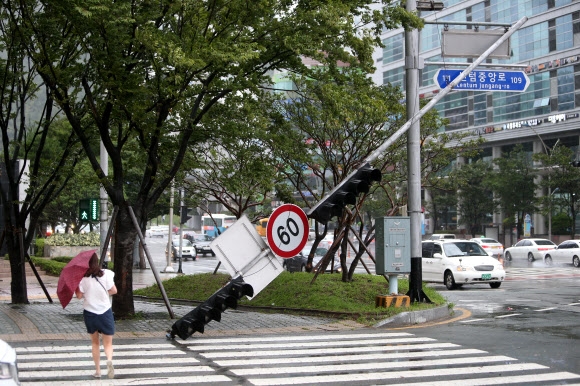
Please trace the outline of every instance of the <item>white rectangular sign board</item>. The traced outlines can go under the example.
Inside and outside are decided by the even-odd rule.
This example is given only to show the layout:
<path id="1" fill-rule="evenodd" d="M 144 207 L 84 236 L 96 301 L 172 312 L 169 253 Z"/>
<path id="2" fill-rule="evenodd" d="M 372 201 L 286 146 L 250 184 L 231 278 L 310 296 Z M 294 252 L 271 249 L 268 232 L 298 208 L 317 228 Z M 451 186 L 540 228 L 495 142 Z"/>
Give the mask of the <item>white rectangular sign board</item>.
<path id="1" fill-rule="evenodd" d="M 279 260 L 272 252 L 267 244 L 257 232 L 254 227 L 246 216 L 243 216 L 238 220 L 210 244 L 212 250 L 228 272 L 234 278 L 241 275 L 246 283 L 252 285 L 254 292 L 254 297 L 284 270 Z"/>
<path id="2" fill-rule="evenodd" d="M 442 31 L 442 44 L 441 42 L 442 57 L 462 57 L 466 58 L 473 57 L 479 57 L 488 49 L 499 40 L 500 37 L 505 33 L 503 29 L 499 30 L 480 30 L 478 33 L 473 30 L 468 30 L 452 29 L 447 31 Z M 488 58 L 503 59 L 509 59 L 511 55 L 510 40 L 508 39 L 499 46 Z"/>

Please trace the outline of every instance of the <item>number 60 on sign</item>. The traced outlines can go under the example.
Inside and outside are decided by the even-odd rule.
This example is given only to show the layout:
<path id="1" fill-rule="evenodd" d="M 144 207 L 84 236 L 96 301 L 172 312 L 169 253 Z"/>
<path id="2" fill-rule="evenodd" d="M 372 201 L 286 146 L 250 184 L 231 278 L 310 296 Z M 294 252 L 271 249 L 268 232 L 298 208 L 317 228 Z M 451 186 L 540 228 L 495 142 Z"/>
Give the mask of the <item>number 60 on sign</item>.
<path id="1" fill-rule="evenodd" d="M 276 209 L 269 218 L 267 228 L 267 237 L 268 243 L 273 252 L 277 255 L 284 258 L 291 258 L 300 252 L 306 244 L 308 236 L 308 220 L 306 215 L 302 209 L 295 205 L 289 204 L 284 204 Z"/>

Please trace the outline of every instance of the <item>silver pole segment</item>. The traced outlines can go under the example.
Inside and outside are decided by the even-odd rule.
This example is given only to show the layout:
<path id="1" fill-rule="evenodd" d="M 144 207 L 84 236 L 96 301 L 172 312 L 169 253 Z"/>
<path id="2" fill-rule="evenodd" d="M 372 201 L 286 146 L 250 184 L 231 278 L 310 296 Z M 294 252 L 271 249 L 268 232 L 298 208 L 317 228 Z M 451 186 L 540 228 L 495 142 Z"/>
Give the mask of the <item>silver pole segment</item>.
<path id="1" fill-rule="evenodd" d="M 421 198 L 420 131 L 420 119 L 411 119 L 415 117 L 420 108 L 419 91 L 419 71 L 422 66 L 419 56 L 419 29 L 405 30 L 405 43 L 406 99 L 407 117 L 410 121 L 407 137 L 408 186 L 408 210 L 410 222 L 411 257 L 422 257 L 421 242 L 421 227 L 420 220 Z M 416 0 L 407 0 L 406 6 L 407 10 L 413 13 L 417 11 Z"/>
<path id="2" fill-rule="evenodd" d="M 168 235 L 167 252 L 168 250 L 166 261 L 166 269 L 162 272 L 170 273 L 175 272 L 173 267 L 171 263 L 172 239 L 173 217 L 174 193 L 174 185 L 173 180 L 171 184 L 170 197 L 169 220 L 169 230 Z"/>
<path id="3" fill-rule="evenodd" d="M 416 114 L 409 120 L 378 148 L 366 158 L 364 162 L 370 162 L 376 159 L 382 154 L 409 129 L 412 124 L 418 120 L 446 95 L 476 67 L 482 62 L 527 21 L 528 17 L 523 17 L 503 35 L 487 50 L 459 75 L 459 76 L 440 92 Z"/>
<path id="4" fill-rule="evenodd" d="M 101 262 L 105 261 L 109 261 L 105 247 L 108 243 L 107 237 L 108 231 L 108 196 L 106 191 L 102 185 L 100 188 L 100 249 L 101 253 L 100 260 Z M 100 141 L 100 166 L 105 176 L 109 175 L 108 174 L 108 154 L 104 145 L 103 141 Z"/>
<path id="5" fill-rule="evenodd" d="M 447 94 L 475 68 L 482 62 L 527 21 L 528 17 L 524 17 L 516 23 L 503 35 L 496 42 L 468 67 L 453 81 L 449 85 L 443 89 L 428 103 L 411 118 L 386 141 L 365 159 L 363 163 L 371 162 L 379 157 L 395 142 L 417 121 Z M 328 193 L 325 197 L 328 197 L 338 190 L 356 174 L 357 170 L 354 170 Z M 313 213 L 317 208 L 326 201 L 323 197 L 315 206 L 310 209 L 309 213 Z"/>

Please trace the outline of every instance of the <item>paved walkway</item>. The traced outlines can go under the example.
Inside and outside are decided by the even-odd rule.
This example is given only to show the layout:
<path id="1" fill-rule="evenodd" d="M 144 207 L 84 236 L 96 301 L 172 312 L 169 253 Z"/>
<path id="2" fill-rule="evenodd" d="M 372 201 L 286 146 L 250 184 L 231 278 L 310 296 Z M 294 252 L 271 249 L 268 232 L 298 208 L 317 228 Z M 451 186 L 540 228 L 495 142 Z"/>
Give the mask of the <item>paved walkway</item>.
<path id="1" fill-rule="evenodd" d="M 10 304 L 10 278 L 4 278 L 0 283 L 0 339 L 9 342 L 18 342 L 48 340 L 86 340 L 87 336 L 82 316 L 82 301 L 74 298 L 66 309 L 62 308 L 56 294 L 58 278 L 43 275 L 42 280 L 53 301 L 49 302 L 41 287 L 34 277 L 28 277 L 28 293 L 30 304 L 22 305 Z M 357 322 L 323 318 L 278 314 L 270 314 L 233 310 L 226 310 L 220 323 L 211 321 L 206 327 L 204 335 L 209 336 L 223 335 L 226 330 L 228 335 L 239 334 L 251 334 L 317 331 L 334 331 L 358 329 L 365 327 Z M 135 300 L 135 310 L 139 316 L 132 320 L 121 320 L 116 322 L 116 338 L 140 338 L 163 337 L 177 319 L 170 319 L 168 309 L 164 303 L 160 303 Z M 133 282 L 135 289 L 150 285 L 155 282 L 154 276 L 150 269 L 144 270 L 134 269 Z M 192 310 L 194 306 L 171 305 L 174 315 L 179 318 Z M 175 274 L 160 274 L 161 280 L 175 276 Z"/>

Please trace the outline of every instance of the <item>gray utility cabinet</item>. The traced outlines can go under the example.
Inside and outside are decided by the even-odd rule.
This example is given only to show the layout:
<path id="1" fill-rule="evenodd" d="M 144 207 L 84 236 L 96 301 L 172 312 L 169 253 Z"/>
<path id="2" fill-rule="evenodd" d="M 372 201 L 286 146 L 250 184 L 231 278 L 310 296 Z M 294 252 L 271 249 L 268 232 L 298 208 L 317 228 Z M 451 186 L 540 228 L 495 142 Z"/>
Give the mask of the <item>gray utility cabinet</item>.
<path id="1" fill-rule="evenodd" d="M 403 274 L 410 273 L 411 269 L 410 258 L 410 217 L 382 217 L 375 219 L 376 225 L 376 246 L 375 250 L 376 264 L 376 274 L 380 275 L 389 274 Z"/>

